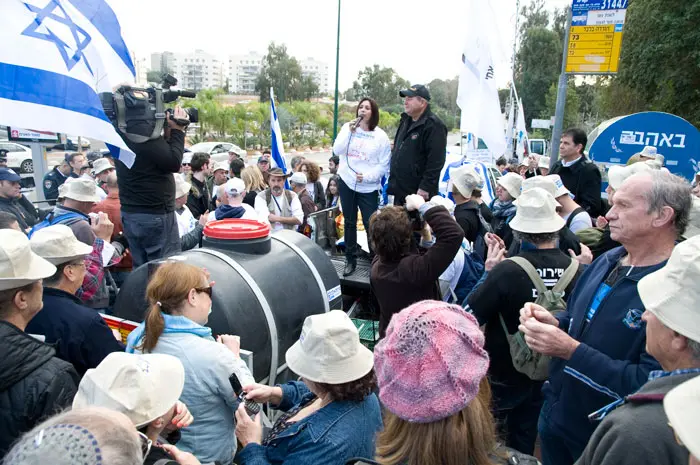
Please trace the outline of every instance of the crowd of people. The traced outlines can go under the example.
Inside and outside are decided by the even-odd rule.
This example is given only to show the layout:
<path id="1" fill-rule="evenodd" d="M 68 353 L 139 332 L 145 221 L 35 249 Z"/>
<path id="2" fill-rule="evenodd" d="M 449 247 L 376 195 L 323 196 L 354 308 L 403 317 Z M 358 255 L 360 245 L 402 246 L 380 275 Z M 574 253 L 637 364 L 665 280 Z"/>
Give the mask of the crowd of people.
<path id="1" fill-rule="evenodd" d="M 647 147 L 625 166 L 609 169 L 607 199 L 601 196 L 602 173 L 585 155 L 586 134 L 575 128 L 563 133 L 558 162 L 534 155 L 512 165 L 500 159 L 495 199 L 489 205 L 481 199 L 486 180 L 469 164 L 450 170 L 450 199 L 438 196 L 438 183 L 445 158 L 447 129 L 430 109 L 428 88 L 418 84 L 401 91 L 405 110 L 393 143 L 379 126 L 379 108 L 369 97 L 358 103 L 355 120 L 343 125 L 328 164 L 331 178 L 324 178 L 318 165 L 300 156 L 293 157 L 287 173 L 266 152 L 249 167 L 234 151 L 224 163 L 184 150 L 184 127 L 169 119 L 163 137 L 140 144 L 127 142 L 138 156 L 131 169 L 108 156 L 91 160 L 73 153 L 46 175 L 43 187 L 52 206 L 42 213 L 21 194 L 18 174 L 0 167 L 0 369 L 0 454 L 5 464 L 74 463 L 118 465 L 274 464 L 489 465 L 541 463 L 546 465 L 673 464 L 698 463 L 700 448 L 694 428 L 700 403 L 700 317 L 696 280 L 700 275 L 700 200 L 689 182 L 663 169 L 663 156 Z M 366 229 L 371 260 L 370 283 L 379 322 L 375 351 L 364 346 L 357 328 L 343 310 L 307 316 L 284 361 L 297 378 L 274 386 L 257 383 L 242 356 L 239 336 L 213 333 L 207 325 L 212 309 L 213 280 L 206 270 L 180 260 L 164 261 L 150 276 L 146 287 L 147 313 L 125 340 L 99 314 L 109 312 L 112 297 L 134 267 L 201 245 L 207 222 L 229 219 L 253 220 L 311 236 L 312 213 L 339 207 L 344 214 L 345 276 L 355 273 L 358 256 L 358 222 Z M 394 202 L 379 202 L 383 184 Z M 181 109 L 173 110 L 179 122 L 187 118 Z"/>

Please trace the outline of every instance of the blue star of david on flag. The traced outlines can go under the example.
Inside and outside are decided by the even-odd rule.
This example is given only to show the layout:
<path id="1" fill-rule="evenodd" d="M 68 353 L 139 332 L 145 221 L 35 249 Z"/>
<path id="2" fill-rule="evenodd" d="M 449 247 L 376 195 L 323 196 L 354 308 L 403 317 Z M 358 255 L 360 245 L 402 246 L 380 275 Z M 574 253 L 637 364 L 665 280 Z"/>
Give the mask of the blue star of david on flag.
<path id="1" fill-rule="evenodd" d="M 32 12 L 36 14 L 34 21 L 22 32 L 23 35 L 48 41 L 54 43 L 58 49 L 69 71 L 82 60 L 90 73 L 94 74 L 86 57 L 83 52 L 90 42 L 91 38 L 84 29 L 75 24 L 70 18 L 63 7 L 58 0 L 50 0 L 46 6 L 42 8 L 24 2 L 24 5 Z M 73 44 L 68 44 L 55 34 L 50 26 L 52 21 L 67 27 L 70 32 L 74 42 Z M 46 32 L 44 33 L 40 32 L 43 28 Z"/>

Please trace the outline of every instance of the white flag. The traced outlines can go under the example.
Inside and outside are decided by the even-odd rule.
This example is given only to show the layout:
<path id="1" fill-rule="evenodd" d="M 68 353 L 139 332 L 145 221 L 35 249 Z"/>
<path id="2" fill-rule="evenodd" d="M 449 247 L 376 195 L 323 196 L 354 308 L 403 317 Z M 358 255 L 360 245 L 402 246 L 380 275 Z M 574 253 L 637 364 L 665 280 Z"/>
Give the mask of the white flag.
<path id="1" fill-rule="evenodd" d="M 485 10 L 488 6 L 482 2 L 472 1 L 466 29 L 468 33 L 463 50 L 457 102 L 462 111 L 460 128 L 462 132 L 470 134 L 484 141 L 493 155 L 497 157 L 503 154 L 506 148 L 504 125 L 495 77 L 498 71 L 495 67 L 489 39 L 486 33 L 488 27 L 496 28 L 492 16 Z"/>
<path id="2" fill-rule="evenodd" d="M 121 29 L 116 16 L 105 0 L 3 0 L 0 16 L 0 73 L 0 124 L 89 137 L 111 144 L 112 155 L 131 168 L 135 156 L 128 148 L 104 113 L 98 93 L 109 92 L 121 83 L 134 83 L 135 70 L 132 59 L 121 35 Z"/>
<path id="3" fill-rule="evenodd" d="M 517 155 L 521 159 L 525 151 L 525 147 L 528 143 L 528 136 L 526 128 L 522 99 L 520 99 L 518 103 L 518 114 L 516 123 L 517 143 Z"/>

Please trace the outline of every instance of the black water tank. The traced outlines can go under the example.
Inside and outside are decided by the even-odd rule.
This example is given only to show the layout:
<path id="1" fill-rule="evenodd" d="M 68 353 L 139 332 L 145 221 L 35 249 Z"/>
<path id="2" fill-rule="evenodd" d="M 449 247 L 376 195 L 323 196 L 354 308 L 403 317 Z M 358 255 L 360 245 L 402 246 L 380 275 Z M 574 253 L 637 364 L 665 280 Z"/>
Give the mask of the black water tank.
<path id="1" fill-rule="evenodd" d="M 271 235 L 269 226 L 252 220 L 232 220 L 211 221 L 205 228 L 202 248 L 184 252 L 166 260 L 181 260 L 207 269 L 215 283 L 213 290 L 213 308 L 208 324 L 215 334 L 233 334 L 241 337 L 241 348 L 253 352 L 254 377 L 257 381 L 272 384 L 277 380 L 286 378 L 284 357 L 287 349 L 297 341 L 305 318 L 310 315 L 341 308 L 341 296 L 339 279 L 332 263 L 322 249 L 304 235 L 288 230 L 277 231 Z M 143 321 L 147 306 L 145 291 L 150 276 L 164 260 L 159 260 L 142 265 L 133 271 L 120 289 L 114 308 L 115 316 L 139 322 Z"/>

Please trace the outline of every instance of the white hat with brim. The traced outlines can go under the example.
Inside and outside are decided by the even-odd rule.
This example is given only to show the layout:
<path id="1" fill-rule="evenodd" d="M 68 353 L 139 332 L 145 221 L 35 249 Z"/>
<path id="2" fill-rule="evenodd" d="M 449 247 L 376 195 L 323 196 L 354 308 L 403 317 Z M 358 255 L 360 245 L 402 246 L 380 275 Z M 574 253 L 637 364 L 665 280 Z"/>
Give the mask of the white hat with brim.
<path id="1" fill-rule="evenodd" d="M 536 187 L 525 191 L 519 198 L 515 217 L 509 224 L 512 230 L 524 233 L 536 234 L 553 233 L 562 229 L 566 223 L 556 212 L 557 203 L 552 195 L 544 189 Z"/>
<path id="2" fill-rule="evenodd" d="M 688 225 L 685 231 L 681 236 L 687 239 L 700 235 L 700 198 L 693 196 Z"/>
<path id="3" fill-rule="evenodd" d="M 30 245 L 33 251 L 38 255 L 54 265 L 58 265 L 82 258 L 92 253 L 93 247 L 83 243 L 78 240 L 73 232 L 68 226 L 59 224 L 46 227 L 35 232 L 30 239 Z"/>
<path id="4" fill-rule="evenodd" d="M 185 377 L 183 365 L 177 357 L 164 354 L 129 354 L 121 352 L 115 352 L 108 355 L 96 368 L 88 370 L 81 381 L 72 405 L 73 409 L 98 406 L 123 413 L 130 419 L 136 428 L 146 425 L 167 413 L 177 402 L 183 390 Z"/>
<path id="5" fill-rule="evenodd" d="M 640 158 L 643 158 L 655 160 L 657 158 L 658 152 L 657 148 L 653 146 L 645 146 L 642 151 L 634 155 L 639 155 Z"/>
<path id="6" fill-rule="evenodd" d="M 100 201 L 100 198 L 97 193 L 97 186 L 94 180 L 88 178 L 84 178 L 68 178 L 64 184 L 63 183 L 64 189 L 61 196 L 64 198 L 82 202 L 96 203 Z"/>
<path id="7" fill-rule="evenodd" d="M 497 179 L 497 183 L 503 187 L 510 195 L 513 199 L 517 199 L 520 196 L 523 179 L 520 175 L 515 173 L 510 172 Z"/>
<path id="8" fill-rule="evenodd" d="M 479 187 L 483 182 L 478 172 L 470 165 L 463 165 L 450 170 L 450 180 L 459 193 L 466 198 L 470 198 L 474 190 L 479 188 Z"/>
<path id="9" fill-rule="evenodd" d="M 694 237 L 676 245 L 668 261 L 664 267 L 643 277 L 638 283 L 637 287 L 639 295 L 646 310 L 652 313 L 666 327 L 696 342 L 700 342 L 700 288 L 697 284 L 700 280 L 700 237 Z"/>
<path id="10" fill-rule="evenodd" d="M 219 170 L 228 171 L 229 169 L 229 165 L 225 162 L 216 162 L 212 171 L 212 173 L 213 173 Z"/>
<path id="11" fill-rule="evenodd" d="M 611 166 L 608 171 L 608 181 L 610 186 L 613 190 L 617 190 L 621 187 L 625 180 L 635 174 L 645 171 L 651 171 L 653 168 L 647 163 L 639 162 L 624 166 L 617 165 Z"/>
<path id="12" fill-rule="evenodd" d="M 550 167 L 550 161 L 551 161 L 550 157 L 541 156 L 538 163 L 538 167 L 541 168 L 549 169 Z"/>
<path id="13" fill-rule="evenodd" d="M 0 291 L 18 288 L 54 275 L 57 271 L 55 266 L 32 251 L 29 240 L 23 233 L 12 229 L 2 229 L 0 233 Z"/>
<path id="14" fill-rule="evenodd" d="M 663 403 L 664 410 L 671 426 L 678 437 L 683 444 L 694 457 L 700 458 L 700 436 L 697 429 L 698 421 L 700 417 L 700 376 L 697 376 L 675 387 L 664 396 Z"/>
<path id="15" fill-rule="evenodd" d="M 545 176 L 549 179 L 554 183 L 556 190 L 554 194 L 555 199 L 565 195 L 570 195 L 570 191 L 564 184 L 559 175 L 556 174 L 552 175 Z"/>
<path id="16" fill-rule="evenodd" d="M 191 188 L 191 184 L 185 181 L 182 175 L 178 173 L 174 173 L 175 185 L 175 197 L 176 199 L 188 194 Z"/>
<path id="17" fill-rule="evenodd" d="M 96 159 L 93 163 L 93 171 L 95 175 L 98 175 L 103 172 L 110 169 L 114 169 L 114 167 L 108 160 L 104 158 Z"/>
<path id="18" fill-rule="evenodd" d="M 293 372 L 304 378 L 313 382 L 329 384 L 342 384 L 357 380 L 368 374 L 373 368 L 373 353 L 361 344 L 358 331 L 346 313 L 340 310 L 334 310 L 327 313 L 309 316 L 305 320 L 299 340 L 286 351 L 286 363 Z"/>
<path id="19" fill-rule="evenodd" d="M 306 175 L 302 172 L 294 172 L 289 179 L 289 182 L 297 184 L 303 185 L 307 184 L 308 181 Z"/>
<path id="20" fill-rule="evenodd" d="M 438 206 L 442 206 L 451 214 L 453 214 L 456 206 L 454 202 L 448 198 L 439 195 L 435 195 L 430 199 L 430 203 Z"/>
<path id="21" fill-rule="evenodd" d="M 541 188 L 550 193 L 553 197 L 557 198 L 557 187 L 553 180 L 548 176 L 533 176 L 533 177 L 526 179 L 522 182 L 521 190 L 521 194 L 533 188 Z M 516 199 L 513 203 L 518 206 L 518 200 Z M 562 206 L 555 200 L 558 207 Z"/>

